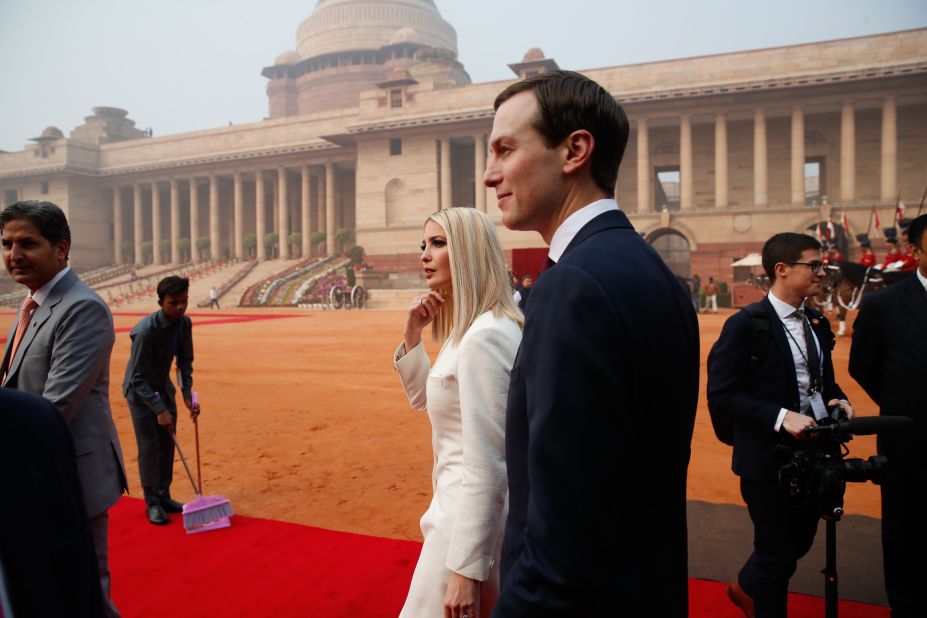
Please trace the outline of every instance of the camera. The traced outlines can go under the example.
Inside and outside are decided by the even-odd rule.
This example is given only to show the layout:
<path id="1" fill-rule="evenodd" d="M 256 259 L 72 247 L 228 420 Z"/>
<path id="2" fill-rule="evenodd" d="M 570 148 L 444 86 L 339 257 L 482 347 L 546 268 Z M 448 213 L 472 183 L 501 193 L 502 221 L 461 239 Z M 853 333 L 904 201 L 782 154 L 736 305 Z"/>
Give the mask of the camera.
<path id="1" fill-rule="evenodd" d="M 884 479 L 887 461 L 884 456 L 871 456 L 867 460 L 846 457 L 849 451 L 846 445 L 854 433 L 861 435 L 871 433 L 865 425 L 862 429 L 851 421 L 838 421 L 830 417 L 821 420 L 818 427 L 810 428 L 807 446 L 796 441 L 776 446 L 778 455 L 788 462 L 779 469 L 779 480 L 797 506 L 813 504 L 823 519 L 839 520 L 843 514 L 844 495 L 847 482 L 871 482 L 878 484 Z"/>

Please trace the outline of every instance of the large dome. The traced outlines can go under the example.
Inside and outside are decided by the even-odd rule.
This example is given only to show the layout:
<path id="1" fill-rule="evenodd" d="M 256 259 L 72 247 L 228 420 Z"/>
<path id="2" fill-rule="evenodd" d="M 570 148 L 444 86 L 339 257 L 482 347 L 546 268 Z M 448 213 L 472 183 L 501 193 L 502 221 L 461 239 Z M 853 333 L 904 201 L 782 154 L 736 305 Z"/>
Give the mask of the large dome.
<path id="1" fill-rule="evenodd" d="M 401 28 L 412 28 L 418 33 L 422 45 L 457 52 L 456 32 L 450 24 L 443 20 L 432 0 L 319 0 L 313 14 L 300 25 L 297 34 L 297 51 L 304 60 L 335 53 L 363 50 L 378 50 L 390 44 L 394 34 Z"/>

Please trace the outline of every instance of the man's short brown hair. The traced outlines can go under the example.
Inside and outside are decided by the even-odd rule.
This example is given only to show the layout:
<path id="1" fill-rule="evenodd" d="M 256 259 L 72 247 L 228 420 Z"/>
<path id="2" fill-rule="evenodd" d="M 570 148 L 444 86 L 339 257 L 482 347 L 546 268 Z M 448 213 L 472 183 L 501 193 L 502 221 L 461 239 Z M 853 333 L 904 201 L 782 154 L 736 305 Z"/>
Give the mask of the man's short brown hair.
<path id="1" fill-rule="evenodd" d="M 591 170 L 593 182 L 609 196 L 613 196 L 619 168 L 627 144 L 629 132 L 629 121 L 623 109 L 612 96 L 598 83 L 578 73 L 569 71 L 552 71 L 536 75 L 511 85 L 498 95 L 493 106 L 496 110 L 509 99 L 522 92 L 532 91 L 538 102 L 539 113 L 531 124 L 540 133 L 549 148 L 555 147 L 574 131 L 587 129 L 594 137 L 594 147 L 591 157 Z"/>

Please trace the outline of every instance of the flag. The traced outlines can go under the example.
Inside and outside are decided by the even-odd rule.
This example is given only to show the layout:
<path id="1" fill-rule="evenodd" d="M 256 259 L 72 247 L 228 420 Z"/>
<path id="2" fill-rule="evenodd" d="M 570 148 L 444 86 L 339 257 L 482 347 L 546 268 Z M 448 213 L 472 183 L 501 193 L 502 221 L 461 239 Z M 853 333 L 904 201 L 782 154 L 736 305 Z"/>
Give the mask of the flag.
<path id="1" fill-rule="evenodd" d="M 829 240 L 835 238 L 835 231 L 832 214 L 831 213 L 828 217 L 826 229 L 826 238 Z"/>
<path id="2" fill-rule="evenodd" d="M 905 209 L 905 205 L 903 201 L 899 199 L 897 203 L 896 210 L 896 217 L 898 225 L 900 226 L 902 221 L 904 217 Z"/>
<path id="3" fill-rule="evenodd" d="M 881 238 L 883 237 L 880 220 L 876 207 L 873 207 L 872 212 L 872 229 L 871 238 Z"/>
<path id="4" fill-rule="evenodd" d="M 845 208 L 842 213 L 842 220 L 841 222 L 844 229 L 844 233 L 848 240 L 850 236 L 849 225 L 847 216 Z"/>

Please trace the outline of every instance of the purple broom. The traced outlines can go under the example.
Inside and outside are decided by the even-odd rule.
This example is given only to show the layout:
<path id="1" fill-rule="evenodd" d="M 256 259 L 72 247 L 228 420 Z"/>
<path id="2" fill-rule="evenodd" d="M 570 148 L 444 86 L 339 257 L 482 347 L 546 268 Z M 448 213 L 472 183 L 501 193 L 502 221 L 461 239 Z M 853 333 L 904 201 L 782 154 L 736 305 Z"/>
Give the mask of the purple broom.
<path id="1" fill-rule="evenodd" d="M 183 516 L 185 531 L 189 534 L 229 527 L 231 525 L 230 518 L 234 514 L 229 500 L 219 495 L 203 496 L 200 463 L 198 431 L 198 421 L 194 418 L 199 487 L 194 483 L 192 474 L 175 435 L 171 434 L 191 483 L 197 496 L 194 500 L 183 504 Z M 198 404 L 197 392 L 192 395 L 194 407 Z"/>

